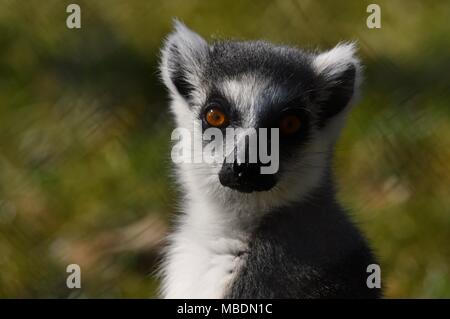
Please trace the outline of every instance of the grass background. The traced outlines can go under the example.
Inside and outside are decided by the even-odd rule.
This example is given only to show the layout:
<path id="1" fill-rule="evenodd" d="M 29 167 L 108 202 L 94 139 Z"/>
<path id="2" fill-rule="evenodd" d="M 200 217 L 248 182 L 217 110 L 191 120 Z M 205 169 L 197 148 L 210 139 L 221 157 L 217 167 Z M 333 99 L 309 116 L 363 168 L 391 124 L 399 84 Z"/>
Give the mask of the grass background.
<path id="1" fill-rule="evenodd" d="M 157 241 L 166 231 L 176 194 L 170 176 L 169 144 L 172 122 L 167 111 L 167 96 L 157 77 L 158 54 L 162 39 L 170 30 L 172 17 L 177 17 L 207 38 L 262 39 L 314 49 L 328 49 L 341 40 L 357 40 L 365 69 L 365 80 L 361 102 L 354 110 L 337 149 L 336 172 L 340 185 L 340 196 L 372 243 L 380 258 L 387 297 L 450 297 L 450 24 L 450 3 L 446 1 L 377 1 L 382 11 L 382 29 L 368 29 L 366 7 L 373 1 L 201 1 L 197 0 L 157 1 L 75 1 L 81 6 L 82 29 L 66 29 L 66 6 L 74 1 L 26 1 L 0 0 L 0 297 L 154 297 L 157 282 L 152 273 L 159 247 Z M 76 263 L 82 267 L 82 290 L 69 290 L 66 286 L 66 265 Z"/>

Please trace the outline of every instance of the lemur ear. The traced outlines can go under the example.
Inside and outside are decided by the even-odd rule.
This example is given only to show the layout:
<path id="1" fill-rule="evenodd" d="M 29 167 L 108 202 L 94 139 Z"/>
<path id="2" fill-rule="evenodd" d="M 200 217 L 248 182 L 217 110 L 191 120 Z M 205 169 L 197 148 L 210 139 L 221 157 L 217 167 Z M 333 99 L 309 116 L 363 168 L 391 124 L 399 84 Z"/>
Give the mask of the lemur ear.
<path id="1" fill-rule="evenodd" d="M 187 28 L 185 25 L 177 20 L 174 20 L 174 30 L 167 38 L 162 49 L 162 54 L 160 65 L 160 69 L 164 84 L 168 87 L 172 94 L 178 94 L 188 100 L 191 92 L 201 81 L 203 65 L 207 63 L 209 48 L 207 43 L 201 36 Z"/>
<path id="2" fill-rule="evenodd" d="M 320 105 L 319 126 L 324 126 L 327 120 L 341 112 L 349 105 L 356 94 L 359 87 L 361 76 L 361 68 L 359 60 L 355 55 L 356 48 L 352 42 L 345 44 L 339 44 L 334 48 L 329 51 L 320 54 L 315 57 L 313 63 L 314 68 L 319 77 L 320 87 L 316 101 Z"/>

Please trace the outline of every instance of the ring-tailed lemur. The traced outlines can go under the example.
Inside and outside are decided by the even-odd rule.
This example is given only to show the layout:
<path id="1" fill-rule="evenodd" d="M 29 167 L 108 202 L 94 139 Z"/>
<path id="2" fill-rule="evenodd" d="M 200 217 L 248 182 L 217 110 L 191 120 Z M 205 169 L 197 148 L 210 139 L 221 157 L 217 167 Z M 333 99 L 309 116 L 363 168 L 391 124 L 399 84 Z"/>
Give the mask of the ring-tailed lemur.
<path id="1" fill-rule="evenodd" d="M 169 90 L 171 98 L 171 110 L 178 126 L 201 134 L 209 126 L 251 128 L 280 127 L 279 150 L 280 160 L 278 173 L 266 176 L 253 168 L 261 164 L 246 165 L 234 162 L 215 165 L 204 163 L 182 163 L 177 165 L 177 177 L 185 193 L 182 209 L 172 232 L 161 268 L 162 282 L 161 295 L 167 298 L 312 298 L 380 297 L 379 290 L 366 287 L 367 266 L 374 263 L 374 258 L 366 242 L 336 200 L 330 165 L 332 151 L 359 84 L 361 68 L 353 44 L 340 44 L 326 53 L 308 53 L 292 47 L 278 46 L 262 41 L 224 41 L 208 44 L 203 38 L 177 21 L 174 32 L 169 35 L 164 44 L 160 68 L 163 81 Z M 192 143 L 186 143 L 183 147 L 190 151 Z"/>

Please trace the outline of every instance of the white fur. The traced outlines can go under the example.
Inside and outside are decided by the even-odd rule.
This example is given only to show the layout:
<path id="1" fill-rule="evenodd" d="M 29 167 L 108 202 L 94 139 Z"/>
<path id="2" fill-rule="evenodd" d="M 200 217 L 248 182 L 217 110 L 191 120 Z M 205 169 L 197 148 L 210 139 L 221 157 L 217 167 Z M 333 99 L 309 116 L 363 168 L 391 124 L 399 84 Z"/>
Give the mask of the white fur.
<path id="1" fill-rule="evenodd" d="M 246 233 L 239 230 L 232 219 L 226 216 L 231 213 L 225 210 L 211 202 L 201 194 L 195 192 L 190 194 L 190 200 L 186 204 L 185 210 L 186 214 L 179 217 L 177 228 L 169 239 L 170 244 L 166 257 L 164 271 L 164 279 L 162 289 L 162 295 L 166 298 L 223 298 L 227 288 L 232 281 L 233 277 L 237 272 L 243 260 L 236 256 L 247 249 Z"/>
<path id="2" fill-rule="evenodd" d="M 252 74 L 245 74 L 235 79 L 228 79 L 219 85 L 225 97 L 231 101 L 233 101 L 235 106 L 239 109 L 240 113 L 248 115 L 243 120 L 242 127 L 247 128 L 254 127 L 256 123 L 258 100 L 262 93 L 267 89 L 268 83 L 264 78 L 258 77 Z"/>
<path id="3" fill-rule="evenodd" d="M 322 53 L 315 57 L 313 65 L 318 73 L 326 74 L 331 77 L 336 74 L 341 73 L 347 69 L 350 64 L 356 66 L 357 71 L 357 75 L 359 75 L 360 64 L 359 60 L 355 57 L 356 47 L 354 43 L 341 43 L 337 45 L 337 46 L 330 50 Z"/>

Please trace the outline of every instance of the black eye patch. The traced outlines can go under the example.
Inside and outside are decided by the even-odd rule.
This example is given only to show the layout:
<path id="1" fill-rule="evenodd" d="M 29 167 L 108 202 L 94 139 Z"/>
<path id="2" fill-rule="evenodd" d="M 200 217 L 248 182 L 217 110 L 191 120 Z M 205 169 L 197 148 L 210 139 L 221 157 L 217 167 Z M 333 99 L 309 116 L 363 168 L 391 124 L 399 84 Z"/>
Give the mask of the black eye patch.
<path id="1" fill-rule="evenodd" d="M 305 105 L 303 100 L 300 98 L 288 102 L 281 105 L 277 105 L 267 108 L 258 115 L 258 128 L 268 128 L 268 134 L 269 138 L 273 138 L 270 135 L 270 128 L 279 128 L 279 142 L 280 160 L 287 159 L 295 156 L 299 148 L 300 148 L 308 142 L 310 138 L 312 115 L 310 110 L 302 105 Z M 300 127 L 292 134 L 283 134 L 280 128 L 280 123 L 284 118 L 290 116 L 294 116 L 300 120 Z"/>
<path id="2" fill-rule="evenodd" d="M 210 107 L 215 106 L 221 109 L 226 115 L 228 119 L 229 123 L 228 127 L 237 127 L 241 125 L 241 117 L 237 109 L 234 104 L 227 99 L 217 90 L 212 90 L 208 95 L 206 101 L 202 107 L 199 113 L 199 118 L 202 122 L 203 131 L 210 127 L 204 120 L 204 114 Z M 226 126 L 220 129 L 225 131 Z"/>

